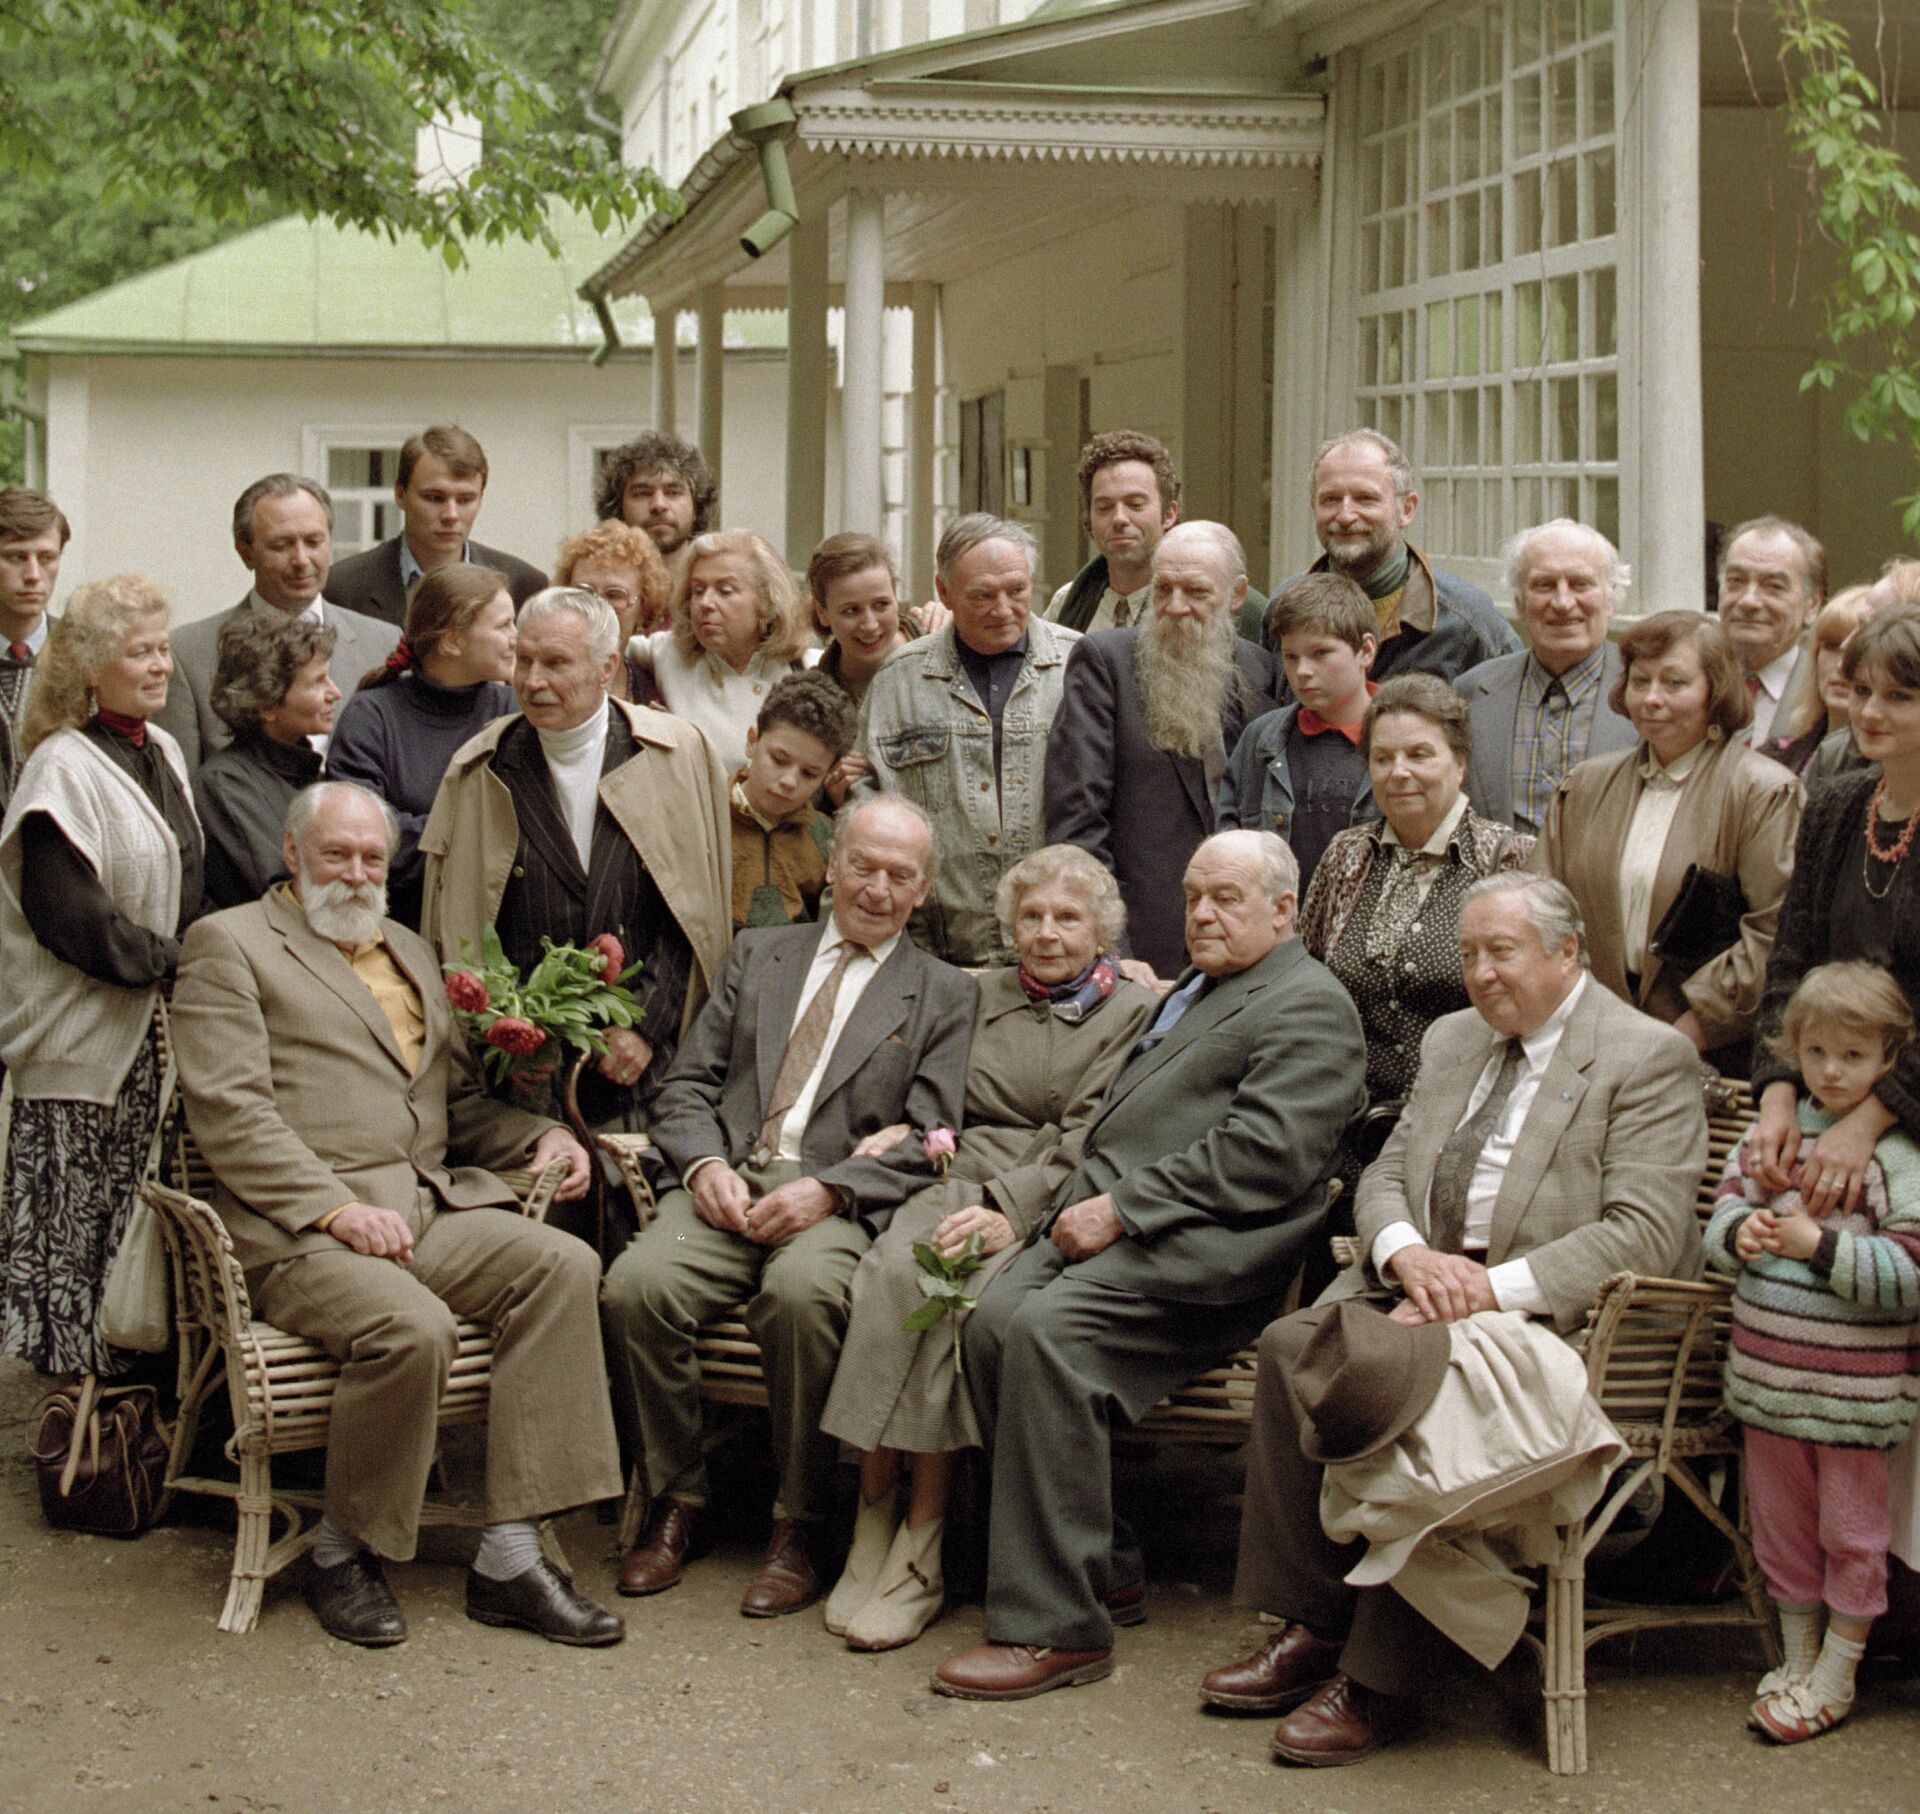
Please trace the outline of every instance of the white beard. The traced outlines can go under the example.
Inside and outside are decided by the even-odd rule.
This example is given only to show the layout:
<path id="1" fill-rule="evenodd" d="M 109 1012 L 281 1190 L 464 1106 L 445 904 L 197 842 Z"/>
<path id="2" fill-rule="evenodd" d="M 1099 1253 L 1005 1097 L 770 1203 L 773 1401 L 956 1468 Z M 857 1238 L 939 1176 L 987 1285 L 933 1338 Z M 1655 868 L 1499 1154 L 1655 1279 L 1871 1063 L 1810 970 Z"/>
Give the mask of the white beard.
<path id="1" fill-rule="evenodd" d="M 299 900 L 309 925 L 316 935 L 333 943 L 354 946 L 378 941 L 387 911 L 387 896 L 384 882 L 368 882 L 356 887 L 344 882 L 315 882 L 303 872 L 299 875 Z"/>
<path id="2" fill-rule="evenodd" d="M 1237 632 L 1233 615 L 1224 607 L 1204 625 L 1191 618 L 1169 620 L 1150 614 L 1135 643 L 1135 672 L 1150 741 L 1159 750 L 1201 761 L 1221 749 L 1224 708 L 1237 691 L 1240 680 L 1233 650 Z"/>

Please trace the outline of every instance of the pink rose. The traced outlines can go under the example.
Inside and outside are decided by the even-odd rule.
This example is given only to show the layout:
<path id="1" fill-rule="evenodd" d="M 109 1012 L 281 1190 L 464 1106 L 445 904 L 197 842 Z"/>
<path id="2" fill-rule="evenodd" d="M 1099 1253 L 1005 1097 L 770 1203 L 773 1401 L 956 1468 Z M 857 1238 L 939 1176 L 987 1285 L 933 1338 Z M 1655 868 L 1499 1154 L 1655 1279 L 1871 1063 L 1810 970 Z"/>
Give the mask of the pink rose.
<path id="1" fill-rule="evenodd" d="M 485 1036 L 489 1045 L 516 1056 L 531 1056 L 538 1053 L 546 1044 L 546 1035 L 538 1028 L 522 1018 L 502 1015 L 490 1025 Z"/>
<path id="2" fill-rule="evenodd" d="M 957 1149 L 956 1135 L 952 1129 L 938 1125 L 924 1136 L 923 1149 L 929 1161 L 943 1171 Z"/>
<path id="3" fill-rule="evenodd" d="M 490 997 L 483 981 L 471 971 L 461 970 L 448 975 L 445 986 L 448 1000 L 455 1009 L 466 1012 L 478 1013 L 487 1009 L 490 1004 Z"/>
<path id="4" fill-rule="evenodd" d="M 611 933 L 603 933 L 590 940 L 585 948 L 589 952 L 599 953 L 603 960 L 603 978 L 610 983 L 617 979 L 626 966 L 625 953 L 619 940 Z"/>

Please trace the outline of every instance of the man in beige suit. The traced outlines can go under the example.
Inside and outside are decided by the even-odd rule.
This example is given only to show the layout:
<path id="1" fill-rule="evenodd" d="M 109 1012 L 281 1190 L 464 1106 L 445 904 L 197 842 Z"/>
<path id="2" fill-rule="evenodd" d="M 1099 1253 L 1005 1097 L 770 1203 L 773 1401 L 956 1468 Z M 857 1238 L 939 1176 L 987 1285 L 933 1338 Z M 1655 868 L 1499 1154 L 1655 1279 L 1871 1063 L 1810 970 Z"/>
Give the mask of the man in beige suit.
<path id="1" fill-rule="evenodd" d="M 1703 1262 L 1692 1196 L 1706 1155 L 1707 1130 L 1695 1052 L 1684 1036 L 1621 1002 L 1587 976 L 1580 913 L 1565 886 L 1546 877 L 1511 872 L 1484 879 L 1467 893 L 1459 934 L 1471 1008 L 1442 1018 L 1429 1030 L 1409 1103 L 1379 1159 L 1361 1178 L 1355 1212 L 1362 1258 L 1330 1286 L 1321 1303 L 1367 1294 L 1403 1324 L 1445 1323 L 1493 1309 L 1528 1313 L 1568 1335 L 1580 1327 L 1601 1283 L 1616 1271 L 1695 1278 Z M 1276 1759 L 1310 1767 L 1357 1762 L 1405 1731 L 1450 1646 L 1388 1586 L 1353 1588 L 1343 1578 L 1359 1556 L 1325 1535 L 1319 1514 L 1322 1469 L 1302 1455 L 1303 1416 L 1284 1375 L 1302 1331 L 1286 1318 L 1262 1335 L 1235 1596 L 1238 1605 L 1284 1616 L 1260 1650 L 1205 1677 L 1202 1698 L 1228 1710 L 1285 1714 L 1272 1739 Z"/>
<path id="2" fill-rule="evenodd" d="M 184 943 L 173 1014 L 187 1121 L 220 1182 L 215 1198 L 262 1319 L 319 1343 L 341 1363 L 328 1447 L 324 1515 L 316 1533 L 306 1597 L 330 1634 L 368 1646 L 401 1642 L 406 1629 L 382 1574 L 381 1558 L 411 1559 L 460 1316 L 491 1324 L 495 1334 L 486 1476 L 487 1528 L 466 1589 L 469 1617 L 584 1646 L 618 1642 L 622 1621 L 580 1598 L 541 1556 L 534 1520 L 544 1514 L 617 1494 L 620 1475 L 598 1331 L 596 1259 L 580 1241 L 515 1213 L 512 1191 L 488 1168 L 570 1166 L 560 1194 L 578 1196 L 588 1183 L 588 1157 L 563 1127 L 489 1098 L 448 1005 L 432 949 L 383 913 L 393 815 L 372 793 L 345 783 L 320 783 L 295 798 L 283 851 L 292 880 L 263 899 L 198 921 Z"/>

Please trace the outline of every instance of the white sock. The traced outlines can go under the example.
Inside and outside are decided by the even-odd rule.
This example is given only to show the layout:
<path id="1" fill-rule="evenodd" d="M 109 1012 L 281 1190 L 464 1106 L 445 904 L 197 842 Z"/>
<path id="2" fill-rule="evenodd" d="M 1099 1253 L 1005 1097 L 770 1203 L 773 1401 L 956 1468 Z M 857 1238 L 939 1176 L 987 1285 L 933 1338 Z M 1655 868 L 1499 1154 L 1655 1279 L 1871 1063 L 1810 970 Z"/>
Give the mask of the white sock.
<path id="1" fill-rule="evenodd" d="M 1792 1607 L 1775 1602 L 1781 1630 L 1785 1669 L 1794 1675 L 1807 1676 L 1812 1673 L 1821 1651 L 1821 1608 L 1818 1604 L 1808 1607 Z"/>
<path id="2" fill-rule="evenodd" d="M 323 1517 L 316 1528 L 311 1552 L 314 1565 L 325 1568 L 335 1568 L 351 1560 L 365 1548 L 359 1539 L 341 1529 L 329 1518 Z"/>
<path id="3" fill-rule="evenodd" d="M 538 1530 L 532 1522 L 507 1521 L 486 1525 L 473 1566 L 475 1572 L 497 1581 L 511 1580 L 538 1564 L 542 1558 Z"/>
<path id="4" fill-rule="evenodd" d="M 1820 1701 L 1828 1706 L 1843 1707 L 1850 1705 L 1855 1695 L 1855 1673 L 1865 1651 L 1865 1643 L 1843 1637 L 1829 1627 L 1813 1670 L 1810 1685 Z"/>

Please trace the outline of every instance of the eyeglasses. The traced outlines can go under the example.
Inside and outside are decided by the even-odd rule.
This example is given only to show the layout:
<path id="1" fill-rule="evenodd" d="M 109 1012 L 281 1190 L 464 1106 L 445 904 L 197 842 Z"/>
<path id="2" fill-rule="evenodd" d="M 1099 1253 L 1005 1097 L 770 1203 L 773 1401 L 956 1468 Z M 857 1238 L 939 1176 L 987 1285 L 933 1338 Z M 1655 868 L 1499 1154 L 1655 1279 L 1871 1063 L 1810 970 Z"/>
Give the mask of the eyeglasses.
<path id="1" fill-rule="evenodd" d="M 591 586 L 586 588 L 617 611 L 638 604 L 638 595 L 624 587 L 616 586 Z"/>

